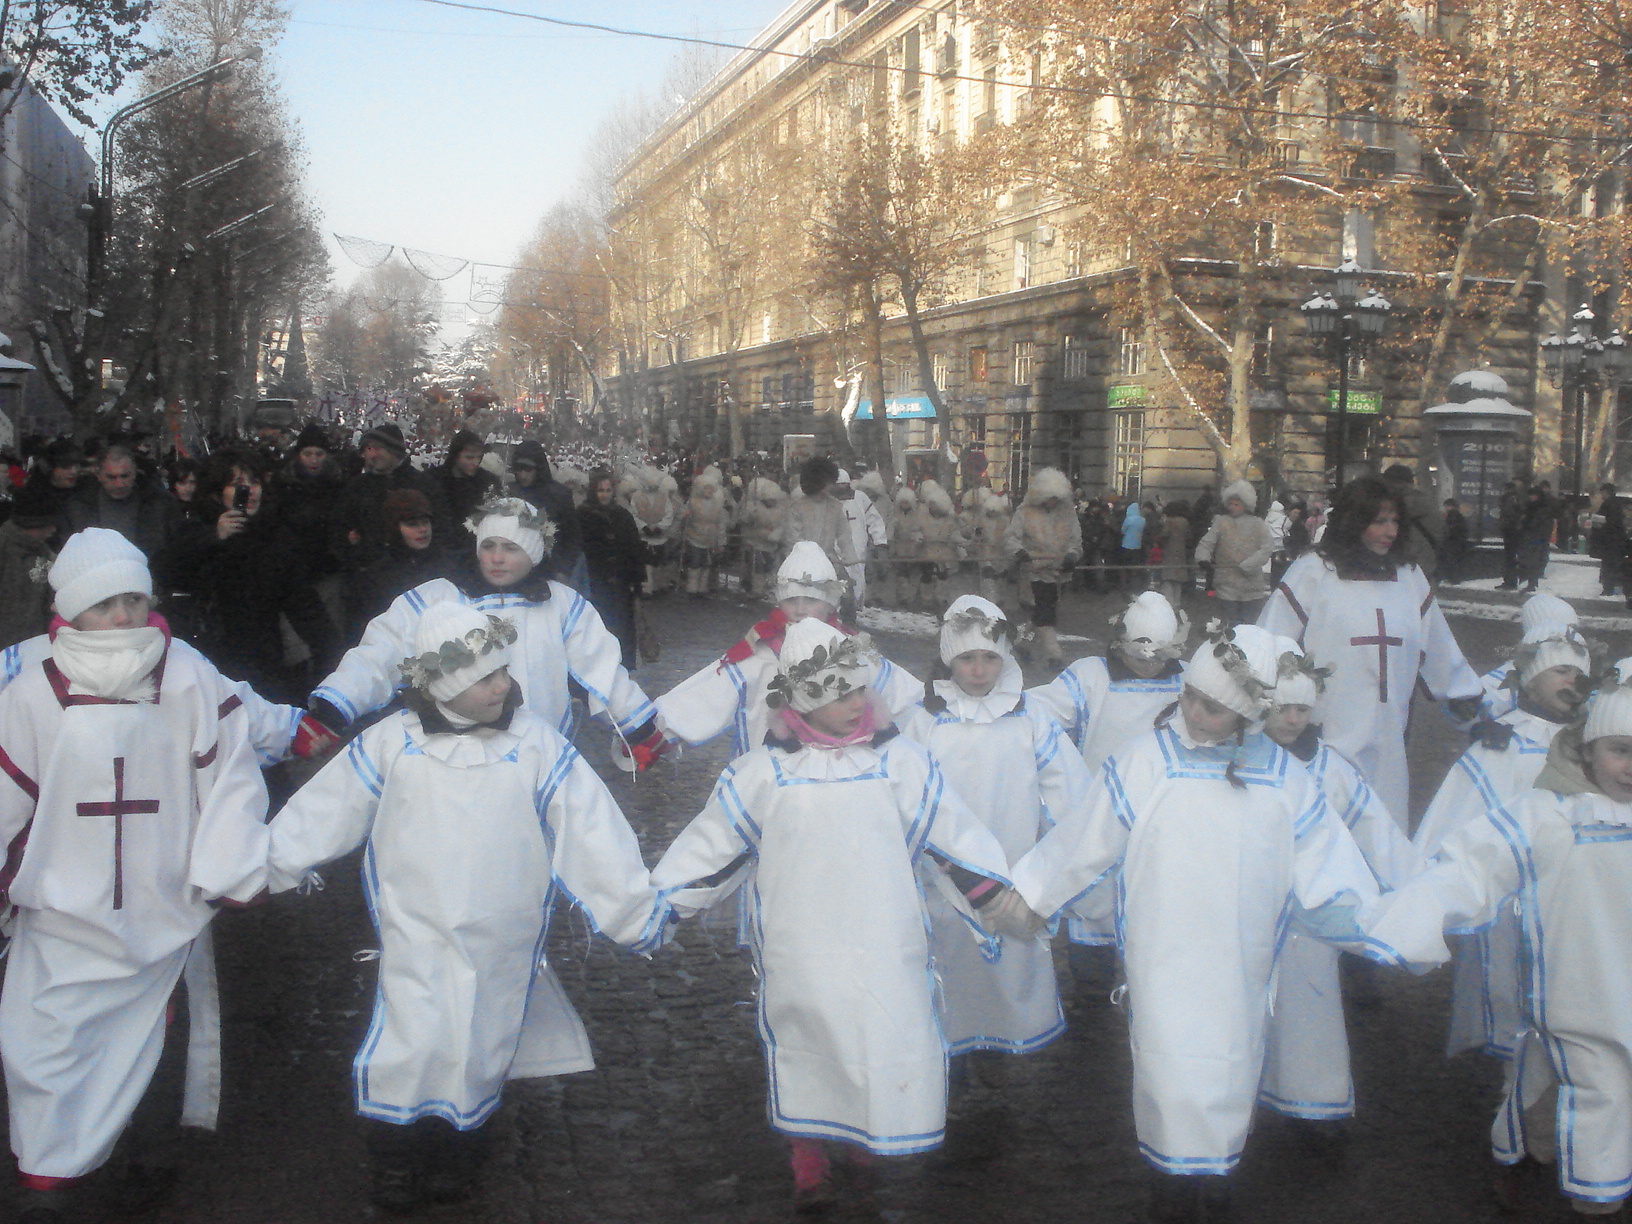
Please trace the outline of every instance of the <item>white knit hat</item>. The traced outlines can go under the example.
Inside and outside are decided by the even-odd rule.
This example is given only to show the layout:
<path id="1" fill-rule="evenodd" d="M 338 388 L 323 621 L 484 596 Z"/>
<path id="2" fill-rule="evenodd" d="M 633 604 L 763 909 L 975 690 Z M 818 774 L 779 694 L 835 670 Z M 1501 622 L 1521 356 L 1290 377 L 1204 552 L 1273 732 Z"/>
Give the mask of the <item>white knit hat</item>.
<path id="1" fill-rule="evenodd" d="M 1632 657 L 1620 659 L 1614 666 L 1603 687 L 1593 698 L 1589 707 L 1582 738 L 1585 743 L 1606 736 L 1632 736 Z"/>
<path id="2" fill-rule="evenodd" d="M 47 576 L 55 594 L 57 615 L 70 622 L 91 607 L 116 595 L 134 593 L 152 597 L 153 583 L 145 555 L 118 531 L 91 526 L 73 535 L 67 540 Z"/>
<path id="3" fill-rule="evenodd" d="M 837 608 L 842 597 L 843 587 L 831 561 L 821 547 L 813 541 L 804 540 L 795 544 L 778 570 L 776 594 L 777 601 L 801 597 L 821 600 Z"/>
<path id="4" fill-rule="evenodd" d="M 1570 665 L 1576 667 L 1584 673 L 1590 673 L 1592 664 L 1590 650 L 1578 630 L 1571 626 L 1536 641 L 1523 642 L 1515 655 L 1514 663 L 1521 684 L 1526 684 L 1551 667 Z"/>
<path id="5" fill-rule="evenodd" d="M 1320 694 L 1321 680 L 1307 664 L 1307 657 L 1302 647 L 1291 637 L 1277 636 L 1275 640 L 1277 655 L 1277 680 L 1272 699 L 1275 707 L 1293 705 L 1314 706 Z"/>
<path id="6" fill-rule="evenodd" d="M 959 597 L 948 607 L 942 622 L 939 640 L 941 661 L 948 666 L 961 654 L 975 650 L 989 650 L 1009 660 L 1013 657 L 1005 614 L 997 604 L 979 596 L 970 594 Z"/>
<path id="7" fill-rule="evenodd" d="M 505 498 L 483 504 L 466 524 L 479 544 L 491 538 L 505 539 L 514 543 L 527 555 L 534 566 L 538 566 L 553 545 L 556 533 L 555 523 L 530 503 L 520 498 Z"/>
<path id="8" fill-rule="evenodd" d="M 826 705 L 869 683 L 875 657 L 866 634 L 847 636 L 837 628 L 814 618 L 806 618 L 789 627 L 784 638 L 778 662 L 778 675 L 772 680 L 771 692 L 802 715 Z"/>
<path id="9" fill-rule="evenodd" d="M 1240 625 L 1220 632 L 1210 626 L 1208 638 L 1200 644 L 1186 665 L 1184 676 L 1185 685 L 1202 693 L 1253 722 L 1261 720 L 1271 707 L 1277 678 L 1279 653 L 1276 636 L 1263 629 L 1250 625 Z"/>
<path id="10" fill-rule="evenodd" d="M 850 473 L 843 469 L 838 469 L 835 484 L 846 485 L 851 483 Z"/>
<path id="11" fill-rule="evenodd" d="M 1176 613 L 1168 599 L 1158 591 L 1146 591 L 1139 594 L 1112 623 L 1121 626 L 1117 646 L 1126 656 L 1148 660 L 1158 657 L 1176 658 L 1181 651 L 1188 636 L 1189 621 L 1182 613 Z"/>
<path id="12" fill-rule="evenodd" d="M 1250 482 L 1243 480 L 1238 480 L 1224 487 L 1221 496 L 1221 503 L 1226 503 L 1233 498 L 1241 500 L 1249 513 L 1255 511 L 1258 498 L 1257 492 Z"/>
<path id="13" fill-rule="evenodd" d="M 469 605 L 451 600 L 430 606 L 421 617 L 415 633 L 415 656 L 401 663 L 401 670 L 410 683 L 439 702 L 449 701 L 495 671 L 511 663 L 510 646 L 516 639 L 516 631 L 509 621 L 490 616 Z"/>
<path id="14" fill-rule="evenodd" d="M 1557 596 L 1544 592 L 1538 592 L 1525 601 L 1521 608 L 1520 622 L 1523 642 L 1536 642 L 1579 624 L 1579 615 L 1570 604 Z"/>

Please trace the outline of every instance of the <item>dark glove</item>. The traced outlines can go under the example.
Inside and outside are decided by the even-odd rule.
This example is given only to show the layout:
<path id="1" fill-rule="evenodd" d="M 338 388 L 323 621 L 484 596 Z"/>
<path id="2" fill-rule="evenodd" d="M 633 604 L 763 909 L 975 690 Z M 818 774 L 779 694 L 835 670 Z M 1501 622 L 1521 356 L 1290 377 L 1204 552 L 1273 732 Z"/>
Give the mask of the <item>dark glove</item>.
<path id="1" fill-rule="evenodd" d="M 1079 563 L 1081 558 L 1076 554 L 1068 553 L 1062 559 L 1060 568 L 1063 570 L 1070 570 L 1075 568 Z"/>
<path id="2" fill-rule="evenodd" d="M 1447 710 L 1452 719 L 1461 723 L 1469 723 L 1478 717 L 1483 703 L 1483 698 L 1476 696 L 1469 696 L 1450 699 L 1447 703 Z"/>
<path id="3" fill-rule="evenodd" d="M 1013 558 L 1016 563 L 1023 564 L 1029 563 L 1031 559 L 1029 553 L 1024 550 L 1018 550 L 1013 554 Z"/>
<path id="4" fill-rule="evenodd" d="M 290 747 L 291 754 L 303 759 L 325 756 L 341 744 L 341 737 L 312 713 L 302 715 Z"/>
<path id="5" fill-rule="evenodd" d="M 350 721 L 330 702 L 322 698 L 315 698 L 308 703 L 308 717 L 314 719 L 332 734 L 342 731 Z"/>
<path id="6" fill-rule="evenodd" d="M 1470 730 L 1470 740 L 1478 743 L 1487 749 L 1504 752 L 1516 734 L 1515 729 L 1504 723 L 1492 720 L 1484 720 L 1475 724 Z"/>

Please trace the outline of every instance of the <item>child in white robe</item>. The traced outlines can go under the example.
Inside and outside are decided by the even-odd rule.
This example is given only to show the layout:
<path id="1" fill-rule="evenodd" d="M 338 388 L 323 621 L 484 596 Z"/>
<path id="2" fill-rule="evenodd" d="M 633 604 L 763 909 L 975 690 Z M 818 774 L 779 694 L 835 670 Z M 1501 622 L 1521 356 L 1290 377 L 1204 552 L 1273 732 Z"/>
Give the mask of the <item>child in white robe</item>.
<path id="1" fill-rule="evenodd" d="M 808 617 L 837 626 L 837 614 L 844 587 L 830 559 L 818 544 L 807 540 L 796 543 L 778 570 L 776 584 L 777 607 L 721 657 L 674 686 L 656 701 L 659 724 L 667 738 L 699 745 L 729 731 L 733 758 L 763 744 L 772 712 L 766 700 L 770 684 L 777 673 L 779 654 L 788 628 Z M 874 654 L 868 685 L 893 714 L 912 706 L 922 695 L 921 683 L 910 672 Z"/>
<path id="2" fill-rule="evenodd" d="M 353 1065 L 357 1110 L 370 1126 L 376 1204 L 394 1210 L 469 1197 L 481 1154 L 480 1129 L 498 1106 L 506 1080 L 587 1070 L 594 1066 L 584 1028 L 542 955 L 552 904 L 562 894 L 583 909 L 596 931 L 644 952 L 662 940 L 663 920 L 632 830 L 599 778 L 578 753 L 536 714 L 522 707 L 508 671 L 516 629 L 461 602 L 430 606 L 417 625 L 414 655 L 401 664 L 411 684 L 407 707 L 370 726 L 293 797 L 271 825 L 272 886 L 292 889 L 310 869 L 366 844 L 364 883 L 381 941 L 377 1002 L 370 1029 Z"/>
<path id="3" fill-rule="evenodd" d="M 1216 624 L 1186 665 L 1184 688 L 1173 716 L 1113 754 L 1095 778 L 1083 817 L 1054 827 L 1014 868 L 1014 889 L 1035 914 L 1049 917 L 1113 878 L 1131 1018 L 1134 1118 L 1141 1150 L 1157 1171 L 1152 1207 L 1158 1220 L 1195 1220 L 1227 1209 L 1228 1183 L 1249 1131 L 1262 1069 L 1274 970 L 1286 923 L 1293 917 L 1323 936 L 1387 962 L 1392 952 L 1367 940 L 1351 918 L 1357 905 L 1376 896 L 1376 884 L 1357 846 L 1302 765 L 1258 731 L 1277 679 L 1278 654 L 1275 637 L 1251 625 L 1219 630 Z M 1013 911 L 994 902 L 992 922 L 1007 931 Z"/>
<path id="4" fill-rule="evenodd" d="M 1512 804 L 1530 790 L 1543 767 L 1553 738 L 1566 726 L 1576 721 L 1589 687 L 1591 648 L 1573 624 L 1518 647 L 1503 691 L 1516 694 L 1513 707 L 1498 718 L 1479 724 L 1476 739 L 1450 770 L 1424 816 L 1413 840 L 1424 857 L 1432 857 L 1455 829 L 1495 807 Z M 1509 906 L 1483 931 L 1456 941 L 1455 973 L 1447 1055 L 1475 1048 L 1507 1061 L 1514 1057 L 1524 1025 L 1522 1005 L 1522 939 L 1518 914 Z"/>
<path id="5" fill-rule="evenodd" d="M 1009 624 L 999 606 L 979 596 L 965 595 L 949 606 L 940 630 L 940 656 L 947 678 L 932 679 L 926 698 L 897 718 L 902 734 L 925 747 L 953 789 L 996 836 L 1010 862 L 1017 861 L 1049 826 L 1074 816 L 1086 795 L 1090 774 L 1053 718 L 1037 709 L 1023 692 L 1020 668 L 1013 656 Z M 1031 1052 L 1056 1038 L 1065 1026 L 1048 942 L 1003 936 L 998 959 L 987 959 L 970 940 L 961 915 L 937 894 L 929 894 L 932 948 L 942 985 L 942 1025 L 951 1054 L 979 1051 Z"/>
<path id="6" fill-rule="evenodd" d="M 230 682 L 194 652 L 176 650 L 164 620 L 149 613 L 152 585 L 144 555 L 116 531 L 92 527 L 69 538 L 50 572 L 56 611 L 49 656 L 25 668 L 0 695 L 0 838 L 9 847 L 2 882 L 16 918 L 0 1000 L 0 1060 L 4 1060 L 11 1138 L 25 1190 L 23 1208 L 37 1224 L 67 1219 L 74 1183 L 106 1162 L 151 1081 L 163 1047 L 172 992 L 186 973 L 191 1019 L 184 1124 L 214 1129 L 219 1092 L 219 1015 L 206 931 L 217 902 L 247 903 L 266 890 L 267 875 L 266 791 L 249 737 L 247 715 Z M 136 1151 L 126 1172 L 125 1206 L 138 1210 L 155 1204 L 177 1173 L 157 1152 Z"/>
<path id="7" fill-rule="evenodd" d="M 1533 644 L 1579 626 L 1579 614 L 1563 599 L 1545 592 L 1538 592 L 1526 599 L 1520 609 L 1521 645 Z M 1517 706 L 1519 690 L 1507 679 L 1514 669 L 1514 661 L 1509 659 L 1481 676 L 1485 699 L 1483 717 L 1495 720 Z"/>
<path id="8" fill-rule="evenodd" d="M 1558 1183 L 1577 1214 L 1617 1215 L 1632 1189 L 1632 907 L 1627 906 L 1627 881 L 1632 879 L 1632 686 L 1632 658 L 1618 663 L 1615 678 L 1592 700 L 1583 730 L 1566 729 L 1555 737 L 1534 788 L 1450 830 L 1426 873 L 1381 901 L 1367 924 L 1419 963 L 1441 963 L 1450 956 L 1441 932 L 1480 929 L 1517 901 L 1524 947 L 1526 1033 L 1492 1131 L 1493 1154 L 1510 1172 L 1496 1181 L 1498 1196 L 1511 1211 L 1520 1208 L 1525 1164 L 1556 1162 Z"/>
<path id="9" fill-rule="evenodd" d="M 865 1153 L 903 1154 L 933 1149 L 943 1140 L 946 1106 L 946 1046 L 938 1023 L 923 887 L 938 888 L 962 915 L 972 937 L 987 938 L 970 907 L 996 899 L 1008 868 L 1000 843 L 956 797 L 938 766 L 912 740 L 879 732 L 885 721 L 866 684 L 875 666 L 867 640 L 808 617 L 788 628 L 780 655 L 774 700 L 788 746 L 756 748 L 726 767 L 707 805 L 676 839 L 652 873 L 662 896 L 682 917 L 700 912 L 741 888 L 747 900 L 749 939 L 760 983 L 758 1018 L 769 1071 L 771 1126 L 792 1139 L 796 1205 L 814 1207 L 832 1194 L 824 1141 L 841 1141 Z"/>
<path id="10" fill-rule="evenodd" d="M 1261 1104 L 1296 1121 L 1304 1138 L 1314 1149 L 1327 1151 L 1344 1136 L 1340 1122 L 1356 1112 L 1337 949 L 1294 925 L 1288 931 L 1277 962 L 1276 987 L 1258 1099 Z M 1354 766 L 1326 742 L 1310 718 L 1327 674 L 1289 638 L 1277 641 L 1280 658 L 1272 708 L 1265 721 L 1265 735 L 1305 764 L 1331 809 L 1349 830 L 1382 888 L 1396 888 L 1421 870 L 1424 860 Z"/>
<path id="11" fill-rule="evenodd" d="M 477 541 L 477 570 L 457 580 L 434 579 L 404 593 L 368 625 L 361 640 L 313 693 L 309 708 L 327 726 L 337 730 L 386 705 L 401 688 L 400 660 L 412 652 L 418 625 L 429 607 L 452 600 L 512 621 L 519 636 L 513 649 L 514 675 L 526 707 L 567 738 L 571 736 L 575 721 L 568 682 L 576 682 L 588 695 L 591 713 L 607 712 L 643 768 L 662 749 L 653 705 L 622 665 L 622 648 L 590 603 L 569 586 L 549 580 L 541 564 L 555 539 L 555 526 L 546 515 L 517 497 L 485 503 L 467 525 Z"/>

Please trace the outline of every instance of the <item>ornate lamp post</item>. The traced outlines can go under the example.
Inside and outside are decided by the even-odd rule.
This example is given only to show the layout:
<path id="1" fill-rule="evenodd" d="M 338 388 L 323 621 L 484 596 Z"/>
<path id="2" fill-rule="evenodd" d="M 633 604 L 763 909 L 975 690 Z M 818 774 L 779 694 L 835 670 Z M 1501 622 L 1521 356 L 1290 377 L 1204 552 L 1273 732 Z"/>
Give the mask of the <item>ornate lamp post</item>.
<path id="1" fill-rule="evenodd" d="M 1360 294 L 1362 270 L 1352 258 L 1334 269 L 1334 293 L 1316 291 L 1299 307 L 1308 334 L 1327 344 L 1335 354 L 1339 369 L 1335 487 L 1339 490 L 1343 487 L 1348 437 L 1347 422 L 1350 365 L 1353 352 L 1357 349 L 1362 352 L 1381 336 L 1393 308 L 1391 303 L 1374 290 Z"/>
<path id="2" fill-rule="evenodd" d="M 1617 327 L 1601 340 L 1595 333 L 1596 314 L 1584 305 L 1572 315 L 1572 329 L 1568 335 L 1551 334 L 1540 342 L 1552 385 L 1561 390 L 1563 402 L 1571 405 L 1573 414 L 1573 491 L 1578 498 L 1583 493 L 1584 469 L 1584 417 L 1589 397 L 1604 388 L 1616 386 L 1627 367 L 1627 342 Z"/>

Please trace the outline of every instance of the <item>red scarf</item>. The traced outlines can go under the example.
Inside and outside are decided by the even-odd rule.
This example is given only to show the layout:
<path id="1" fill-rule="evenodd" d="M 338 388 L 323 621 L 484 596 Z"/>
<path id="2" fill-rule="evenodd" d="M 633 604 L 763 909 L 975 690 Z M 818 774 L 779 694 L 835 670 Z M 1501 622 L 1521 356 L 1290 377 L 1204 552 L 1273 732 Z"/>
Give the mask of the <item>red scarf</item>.
<path id="1" fill-rule="evenodd" d="M 751 656 L 757 644 L 764 643 L 778 658 L 790 622 L 786 613 L 777 606 L 766 619 L 754 625 L 742 639 L 727 651 L 720 661 L 720 667 L 729 664 L 739 664 Z M 855 630 L 840 624 L 836 612 L 824 621 L 846 635 L 853 635 Z"/>

